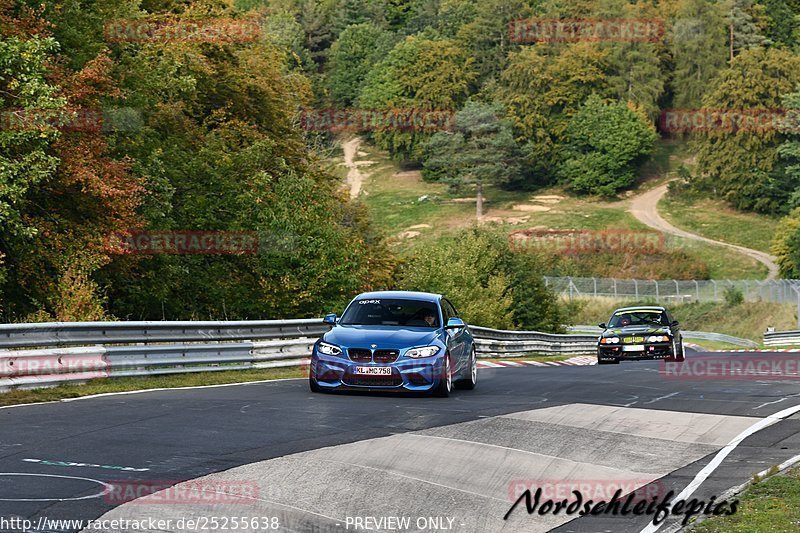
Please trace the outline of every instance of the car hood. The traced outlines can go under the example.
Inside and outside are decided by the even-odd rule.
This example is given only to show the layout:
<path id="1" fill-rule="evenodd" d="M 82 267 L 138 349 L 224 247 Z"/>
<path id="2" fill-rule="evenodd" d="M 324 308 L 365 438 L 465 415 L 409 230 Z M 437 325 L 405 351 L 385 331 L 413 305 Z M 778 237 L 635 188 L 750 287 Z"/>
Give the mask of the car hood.
<path id="1" fill-rule="evenodd" d="M 322 337 L 324 341 L 347 347 L 360 347 L 369 348 L 372 344 L 376 344 L 378 348 L 394 348 L 398 349 L 433 344 L 440 335 L 442 330 L 438 329 L 388 326 L 356 326 L 336 325 Z"/>
<path id="2" fill-rule="evenodd" d="M 634 326 L 630 326 L 614 328 L 609 328 L 602 333 L 602 337 L 633 335 L 641 335 L 645 334 L 649 335 L 660 334 L 671 334 L 671 329 L 667 326 L 648 326 L 636 325 Z"/>

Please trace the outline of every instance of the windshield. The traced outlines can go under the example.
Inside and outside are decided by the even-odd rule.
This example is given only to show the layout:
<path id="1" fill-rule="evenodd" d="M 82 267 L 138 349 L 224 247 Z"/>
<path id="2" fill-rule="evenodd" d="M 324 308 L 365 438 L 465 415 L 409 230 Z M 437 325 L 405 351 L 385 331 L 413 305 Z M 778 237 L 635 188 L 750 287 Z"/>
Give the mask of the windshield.
<path id="1" fill-rule="evenodd" d="M 628 326 L 633 325 L 662 326 L 668 325 L 667 319 L 664 313 L 658 310 L 628 310 L 615 313 L 611 318 L 608 325 L 611 328 Z"/>
<path id="2" fill-rule="evenodd" d="M 421 327 L 436 328 L 440 326 L 439 315 L 435 302 L 403 299 L 363 299 L 354 301 L 347 309 L 339 322 L 343 325 L 375 325 L 409 327 Z"/>

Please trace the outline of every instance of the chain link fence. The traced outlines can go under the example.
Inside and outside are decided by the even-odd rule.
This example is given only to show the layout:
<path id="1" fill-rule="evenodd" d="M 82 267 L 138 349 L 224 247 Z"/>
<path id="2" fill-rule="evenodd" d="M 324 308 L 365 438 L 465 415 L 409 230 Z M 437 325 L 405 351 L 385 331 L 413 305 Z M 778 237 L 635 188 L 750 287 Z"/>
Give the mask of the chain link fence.
<path id="1" fill-rule="evenodd" d="M 800 280 L 789 279 L 777 280 L 648 280 L 584 277 L 545 277 L 545 284 L 557 294 L 570 298 L 595 298 L 599 297 L 623 300 L 649 301 L 666 305 L 679 303 L 702 302 L 720 302 L 725 300 L 725 295 L 731 288 L 742 294 L 744 301 L 756 302 L 789 303 L 797 306 L 798 324 L 800 328 Z"/>
<path id="2" fill-rule="evenodd" d="M 628 300 L 650 300 L 661 303 L 715 302 L 724 301 L 726 290 L 732 288 L 740 292 L 746 301 L 762 301 L 778 303 L 797 303 L 800 296 L 800 280 L 648 280 L 583 277 L 545 277 L 546 285 L 556 293 L 570 297 L 604 297 Z"/>

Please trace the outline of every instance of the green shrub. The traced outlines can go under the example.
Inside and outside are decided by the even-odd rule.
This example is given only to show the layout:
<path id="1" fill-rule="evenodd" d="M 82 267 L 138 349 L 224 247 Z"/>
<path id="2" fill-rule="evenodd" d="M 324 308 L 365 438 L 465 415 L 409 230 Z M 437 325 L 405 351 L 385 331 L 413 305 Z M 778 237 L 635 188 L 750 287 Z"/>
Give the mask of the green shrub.
<path id="1" fill-rule="evenodd" d="M 744 296 L 741 290 L 740 290 L 733 286 L 727 287 L 724 291 L 724 299 L 726 306 L 734 306 L 742 304 L 744 301 Z"/>

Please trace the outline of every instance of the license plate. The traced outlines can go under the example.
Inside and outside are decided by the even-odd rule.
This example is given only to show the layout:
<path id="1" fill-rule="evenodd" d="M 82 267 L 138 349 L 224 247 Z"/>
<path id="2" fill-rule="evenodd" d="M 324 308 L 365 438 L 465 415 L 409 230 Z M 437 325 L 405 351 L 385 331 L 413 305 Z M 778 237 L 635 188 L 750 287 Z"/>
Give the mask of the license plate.
<path id="1" fill-rule="evenodd" d="M 356 374 L 361 375 L 369 375 L 388 376 L 392 375 L 392 367 L 369 367 L 357 366 L 356 369 Z"/>
<path id="2" fill-rule="evenodd" d="M 640 343 L 644 341 L 644 337 L 638 337 L 634 336 L 636 337 L 627 337 L 623 339 L 623 342 L 628 343 Z"/>
<path id="3" fill-rule="evenodd" d="M 623 351 L 644 351 L 644 345 L 626 345 L 628 346 L 623 346 Z"/>

